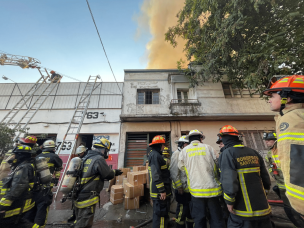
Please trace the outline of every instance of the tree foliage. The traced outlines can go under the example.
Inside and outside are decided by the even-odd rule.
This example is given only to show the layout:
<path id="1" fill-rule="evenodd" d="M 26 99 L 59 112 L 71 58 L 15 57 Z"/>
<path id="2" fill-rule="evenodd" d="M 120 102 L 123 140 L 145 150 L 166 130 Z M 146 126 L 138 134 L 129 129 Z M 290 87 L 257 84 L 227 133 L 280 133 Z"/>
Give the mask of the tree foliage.
<path id="1" fill-rule="evenodd" d="M 178 23 L 176 26 L 169 28 L 165 35 L 165 39 L 170 42 L 173 46 L 177 45 L 176 38 L 181 37 L 186 40 L 185 51 L 187 59 L 191 64 L 200 66 L 197 71 L 193 66 L 184 70 L 192 85 L 198 84 L 211 79 L 216 82 L 222 80 L 225 74 L 229 81 L 240 88 L 259 88 L 261 92 L 267 85 L 269 80 L 273 75 L 280 75 L 295 74 L 303 70 L 304 64 L 304 49 L 303 45 L 304 37 L 304 0 L 185 0 L 184 7 L 178 14 Z"/>

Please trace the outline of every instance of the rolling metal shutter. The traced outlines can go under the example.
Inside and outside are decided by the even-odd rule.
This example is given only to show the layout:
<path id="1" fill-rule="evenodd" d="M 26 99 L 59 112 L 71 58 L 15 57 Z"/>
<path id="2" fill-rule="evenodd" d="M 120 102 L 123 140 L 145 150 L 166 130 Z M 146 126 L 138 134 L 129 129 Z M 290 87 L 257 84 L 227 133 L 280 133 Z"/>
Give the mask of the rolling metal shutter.
<path id="1" fill-rule="evenodd" d="M 128 133 L 127 135 L 126 150 L 125 159 L 125 163 L 124 167 L 140 166 L 143 165 L 143 158 L 146 153 L 148 145 L 148 134 L 146 133 L 140 134 L 136 134 Z"/>

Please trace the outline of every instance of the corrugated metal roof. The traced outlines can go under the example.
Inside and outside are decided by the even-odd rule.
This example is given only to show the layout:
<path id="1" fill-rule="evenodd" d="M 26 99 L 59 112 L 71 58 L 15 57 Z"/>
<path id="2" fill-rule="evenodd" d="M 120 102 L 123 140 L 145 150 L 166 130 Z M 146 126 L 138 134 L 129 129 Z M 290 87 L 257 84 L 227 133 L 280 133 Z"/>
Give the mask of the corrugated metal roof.
<path id="1" fill-rule="evenodd" d="M 75 96 L 55 96 L 55 100 L 54 102 L 53 109 L 74 109 L 75 107 L 76 98 L 78 98 Z"/>
<path id="2" fill-rule="evenodd" d="M 22 96 L 26 94 L 32 87 L 35 84 L 27 83 L 22 84 L 24 83 L 20 84 L 16 84 L 19 86 L 17 87 L 16 85 L 15 87 L 12 95 L 21 95 L 20 93 L 21 90 Z M 19 87 L 19 89 L 17 88 Z M 20 91 L 18 90 L 20 89 Z"/>
<path id="3" fill-rule="evenodd" d="M 90 101 L 88 109 L 89 108 L 98 108 L 99 99 L 99 95 L 92 95 Z"/>
<path id="4" fill-rule="evenodd" d="M 122 102 L 122 96 L 120 95 L 101 95 L 100 98 L 99 104 L 99 108 L 121 108 Z"/>
<path id="5" fill-rule="evenodd" d="M 58 88 L 58 85 L 60 84 L 54 84 L 54 83 L 50 85 L 49 83 L 45 84 L 42 84 L 39 89 L 35 92 L 35 95 L 39 95 L 43 92 L 45 93 L 42 95 L 47 95 L 49 92 L 50 91 L 53 89 L 52 93 L 51 94 L 51 95 L 55 95 Z M 55 87 L 54 89 L 52 88 Z M 46 89 L 47 87 L 47 91 Z"/>
<path id="6" fill-rule="evenodd" d="M 15 84 L 13 83 L 2 83 L 4 84 L 0 84 L 0 94 L 1 96 L 10 95 L 12 94 L 12 91 L 15 86 Z"/>
<path id="7" fill-rule="evenodd" d="M 78 94 L 79 84 L 81 83 L 60 83 L 57 91 L 56 95 L 76 95 Z"/>
<path id="8" fill-rule="evenodd" d="M 123 83 L 106 82 L 104 82 L 102 83 L 101 94 L 121 94 L 121 92 L 120 91 L 121 90 L 122 92 L 123 84 Z M 119 89 L 120 87 L 120 89 L 119 91 Z"/>
<path id="9" fill-rule="evenodd" d="M 0 109 L 5 109 L 5 108 L 10 97 L 11 96 L 0 96 Z"/>

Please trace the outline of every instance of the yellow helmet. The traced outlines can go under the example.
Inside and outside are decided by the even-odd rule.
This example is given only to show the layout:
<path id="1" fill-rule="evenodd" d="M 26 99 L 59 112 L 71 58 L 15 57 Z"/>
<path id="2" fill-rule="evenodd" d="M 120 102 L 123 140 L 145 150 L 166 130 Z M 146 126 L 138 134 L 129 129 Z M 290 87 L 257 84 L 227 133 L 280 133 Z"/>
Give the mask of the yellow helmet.
<path id="1" fill-rule="evenodd" d="M 13 149 L 12 153 L 29 153 L 31 154 L 32 152 L 32 148 L 30 146 L 24 145 L 20 145 L 22 146 L 18 146 L 14 151 Z"/>
<path id="2" fill-rule="evenodd" d="M 162 153 L 164 155 L 170 155 L 169 150 L 167 147 L 165 147 Z"/>
<path id="3" fill-rule="evenodd" d="M 98 148 L 105 148 L 109 150 L 110 150 L 112 143 L 108 140 L 105 138 L 100 138 L 102 139 L 98 139 L 93 142 L 93 147 Z"/>

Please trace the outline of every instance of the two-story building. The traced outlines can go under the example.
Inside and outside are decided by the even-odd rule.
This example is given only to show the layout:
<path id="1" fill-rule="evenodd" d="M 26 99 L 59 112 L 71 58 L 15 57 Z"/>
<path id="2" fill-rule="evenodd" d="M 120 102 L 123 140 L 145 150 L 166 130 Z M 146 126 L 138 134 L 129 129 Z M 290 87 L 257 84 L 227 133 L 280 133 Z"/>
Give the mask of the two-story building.
<path id="1" fill-rule="evenodd" d="M 245 90 L 240 90 L 227 83 L 218 82 L 218 83 L 207 82 L 200 86 L 193 88 L 189 88 L 189 83 L 186 77 L 177 70 L 125 70 L 123 95 L 122 112 L 120 117 L 121 121 L 120 145 L 118 167 L 126 166 L 141 165 L 149 143 L 155 135 L 165 135 L 168 145 L 173 151 L 177 149 L 175 142 L 181 135 L 187 134 L 190 130 L 195 129 L 201 130 L 205 134 L 206 138 L 204 142 L 211 145 L 219 152 L 219 149 L 216 143 L 217 135 L 221 127 L 228 124 L 232 125 L 245 135 L 244 140 L 245 145 L 256 149 L 261 152 L 267 149 L 262 139 L 262 132 L 266 130 L 274 130 L 275 126 L 274 117 L 275 113 L 271 112 L 266 101 L 260 98 L 259 95 L 252 95 L 253 91 Z"/>
<path id="2" fill-rule="evenodd" d="M 113 144 L 111 148 L 108 164 L 117 169 L 119 143 L 120 121 L 122 95 L 120 91 L 123 87 L 123 83 L 103 82 L 93 92 L 90 101 L 87 112 L 76 143 L 76 147 L 82 143 L 87 147 L 91 149 L 93 137 L 104 137 L 110 140 Z M 52 139 L 56 142 L 57 146 L 62 143 L 77 104 L 83 92 L 85 86 L 85 82 L 60 82 L 56 87 L 33 118 L 28 125 L 29 133 L 35 135 L 47 134 L 47 138 L 38 140 L 39 146 L 47 139 Z M 31 83 L 2 83 L 0 86 L 0 121 L 29 90 L 34 85 Z M 17 123 L 23 115 L 39 95 L 38 90 L 33 97 L 18 113 L 12 122 Z M 62 148 L 60 155 L 65 164 L 67 160 L 68 156 L 71 152 L 72 144 L 68 141 Z M 23 124 L 28 120 L 24 119 L 21 123 Z"/>

